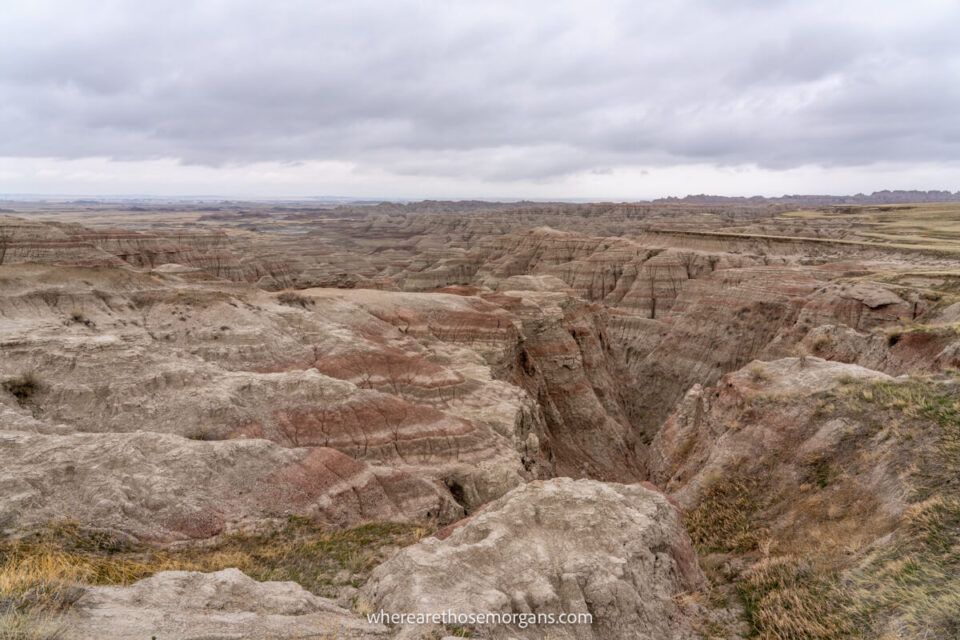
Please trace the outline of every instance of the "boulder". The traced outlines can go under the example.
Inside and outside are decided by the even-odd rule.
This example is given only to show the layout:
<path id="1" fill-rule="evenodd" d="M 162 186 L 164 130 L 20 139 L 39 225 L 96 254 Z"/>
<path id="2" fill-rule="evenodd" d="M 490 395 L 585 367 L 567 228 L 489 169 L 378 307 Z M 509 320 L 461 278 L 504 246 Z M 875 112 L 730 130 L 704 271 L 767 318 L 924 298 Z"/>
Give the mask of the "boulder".
<path id="1" fill-rule="evenodd" d="M 390 635 L 384 626 L 371 624 L 328 600 L 314 595 L 293 582 L 257 582 L 237 569 L 226 569 L 212 573 L 174 571 L 162 572 L 129 586 L 87 588 L 65 619 L 63 627 L 71 629 L 69 637 L 75 640 L 102 640 L 107 629 L 112 640 L 141 640 L 148 638 L 167 640 L 233 639 L 256 640 L 330 637 L 339 639 L 378 638 Z"/>
<path id="2" fill-rule="evenodd" d="M 515 489 L 443 535 L 407 548 L 376 569 L 363 590 L 375 609 L 393 613 L 495 613 L 555 615 L 576 613 L 592 615 L 592 623 L 495 627 L 477 626 L 478 633 L 496 637 L 601 639 L 634 638 L 665 639 L 686 637 L 687 631 L 675 596 L 701 587 L 703 578 L 678 513 L 662 494 L 641 485 L 610 484 L 587 480 L 557 479 L 533 482 Z M 400 637 L 420 637 L 430 629 L 412 626 L 402 630 Z"/>

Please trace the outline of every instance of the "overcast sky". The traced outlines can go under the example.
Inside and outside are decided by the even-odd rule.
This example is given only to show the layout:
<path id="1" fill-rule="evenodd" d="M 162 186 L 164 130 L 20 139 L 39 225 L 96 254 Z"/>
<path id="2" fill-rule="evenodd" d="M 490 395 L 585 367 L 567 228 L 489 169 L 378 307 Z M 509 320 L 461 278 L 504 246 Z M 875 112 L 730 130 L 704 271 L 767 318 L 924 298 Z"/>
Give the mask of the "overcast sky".
<path id="1" fill-rule="evenodd" d="M 960 188 L 960 2 L 953 0 L 509 0 L 343 0 L 192 0 L 3 0 L 0 10 L 0 193 L 31 193 L 273 196 L 639 198 L 702 192 L 726 194 L 846 193 L 886 188 Z"/>

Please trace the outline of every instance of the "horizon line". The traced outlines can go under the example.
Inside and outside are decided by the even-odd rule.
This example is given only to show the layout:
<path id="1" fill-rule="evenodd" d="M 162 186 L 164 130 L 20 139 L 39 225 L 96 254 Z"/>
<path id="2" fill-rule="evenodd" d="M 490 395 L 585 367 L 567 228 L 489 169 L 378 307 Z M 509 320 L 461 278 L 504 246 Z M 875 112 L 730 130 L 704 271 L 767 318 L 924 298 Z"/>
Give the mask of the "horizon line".
<path id="1" fill-rule="evenodd" d="M 822 193 L 796 193 L 766 196 L 761 194 L 739 195 L 728 195 L 705 193 L 688 193 L 682 196 L 676 195 L 627 199 L 619 198 L 612 199 L 576 197 L 546 198 L 515 196 L 482 196 L 460 197 L 427 196 L 409 197 L 327 195 L 259 195 L 219 194 L 187 194 L 165 195 L 149 193 L 123 194 L 98 193 L 94 194 L 70 193 L 0 192 L 0 201 L 17 202 L 40 200 L 95 200 L 104 202 L 134 200 L 150 200 L 236 201 L 243 202 L 324 201 L 328 204 L 345 204 L 369 202 L 382 203 L 449 202 L 488 202 L 505 204 L 529 202 L 544 203 L 651 203 L 663 200 L 682 200 L 694 198 L 704 198 L 738 200 L 776 200 L 796 198 L 847 198 L 870 197 L 885 194 L 910 194 L 927 195 L 940 194 L 956 198 L 960 196 L 960 190 L 955 192 L 948 189 L 885 189 L 877 191 L 840 194 Z"/>

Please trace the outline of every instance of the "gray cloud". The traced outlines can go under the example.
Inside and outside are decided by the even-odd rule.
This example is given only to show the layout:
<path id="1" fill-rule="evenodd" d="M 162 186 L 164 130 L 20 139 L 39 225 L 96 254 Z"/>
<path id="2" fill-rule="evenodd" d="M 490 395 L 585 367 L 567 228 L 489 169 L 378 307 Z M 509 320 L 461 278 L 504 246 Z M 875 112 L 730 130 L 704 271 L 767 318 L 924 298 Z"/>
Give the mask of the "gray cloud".
<path id="1" fill-rule="evenodd" d="M 603 174 L 618 166 L 668 166 L 692 162 L 783 169 L 805 165 L 856 166 L 879 162 L 960 162 L 960 45 L 953 32 L 960 21 L 960 6 L 951 1 L 834 1 L 682 0 L 670 3 L 621 1 L 572 2 L 372 1 L 252 0 L 146 3 L 133 0 L 7 0 L 0 18 L 0 156 L 77 158 L 103 156 L 124 160 L 174 158 L 188 164 L 211 165 L 272 161 L 339 160 L 400 175 L 467 176 L 501 180 L 536 180 L 582 171 Z"/>

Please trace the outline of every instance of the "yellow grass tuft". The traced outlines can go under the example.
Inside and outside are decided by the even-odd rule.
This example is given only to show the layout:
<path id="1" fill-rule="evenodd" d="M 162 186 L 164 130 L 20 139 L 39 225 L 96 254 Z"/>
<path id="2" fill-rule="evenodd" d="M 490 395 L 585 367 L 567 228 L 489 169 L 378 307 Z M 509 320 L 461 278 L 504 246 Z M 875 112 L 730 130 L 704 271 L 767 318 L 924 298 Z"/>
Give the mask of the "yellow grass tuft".
<path id="1" fill-rule="evenodd" d="M 760 488 L 757 479 L 733 476 L 716 479 L 704 492 L 696 509 L 686 515 L 685 524 L 695 546 L 700 553 L 734 552 L 741 553 L 756 549 L 764 536 L 764 531 L 755 521 L 754 517 L 760 507 Z"/>
<path id="2" fill-rule="evenodd" d="M 816 567 L 811 563 L 793 556 L 781 556 L 763 559 L 756 563 L 742 576 L 738 586 L 745 603 L 747 614 L 758 637 L 764 640 L 828 640 L 853 637 L 856 629 L 855 623 L 847 613 L 849 596 L 841 587 L 836 575 L 829 571 Z"/>
<path id="3" fill-rule="evenodd" d="M 66 630 L 63 626 L 51 618 L 41 617 L 14 612 L 0 613 L 0 640 L 67 640 Z"/>

